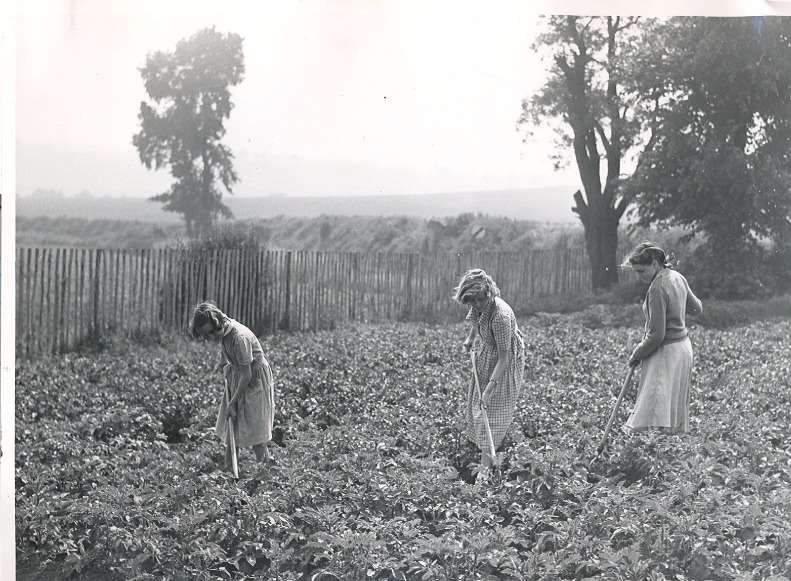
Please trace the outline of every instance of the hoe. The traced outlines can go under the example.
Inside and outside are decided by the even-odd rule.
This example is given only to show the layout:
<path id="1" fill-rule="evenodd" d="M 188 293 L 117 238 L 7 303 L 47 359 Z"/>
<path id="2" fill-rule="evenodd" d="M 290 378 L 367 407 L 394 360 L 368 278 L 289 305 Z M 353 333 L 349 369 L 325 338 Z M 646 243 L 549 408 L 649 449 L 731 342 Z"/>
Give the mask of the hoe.
<path id="1" fill-rule="evenodd" d="M 616 402 L 612 410 L 601 441 L 598 446 L 596 455 L 591 461 L 590 465 L 599 458 L 607 446 L 608 438 L 611 428 L 627 389 L 632 379 L 636 366 L 637 365 L 630 365 L 627 375 L 621 389 Z"/>
<path id="2" fill-rule="evenodd" d="M 499 461 L 497 457 L 487 413 L 483 403 L 482 394 L 480 388 L 476 364 L 475 352 L 471 350 L 471 357 L 472 367 L 476 389 L 480 404 L 489 448 L 489 452 L 495 466 L 499 466 Z"/>
<path id="3" fill-rule="evenodd" d="M 238 459 L 235 438 L 235 419 L 229 415 L 227 416 L 226 431 L 226 452 L 225 454 L 226 466 L 229 462 L 234 476 L 237 480 L 239 476 L 238 465 Z M 226 402 L 230 401 L 231 396 L 230 391 L 230 387 L 226 380 Z"/>

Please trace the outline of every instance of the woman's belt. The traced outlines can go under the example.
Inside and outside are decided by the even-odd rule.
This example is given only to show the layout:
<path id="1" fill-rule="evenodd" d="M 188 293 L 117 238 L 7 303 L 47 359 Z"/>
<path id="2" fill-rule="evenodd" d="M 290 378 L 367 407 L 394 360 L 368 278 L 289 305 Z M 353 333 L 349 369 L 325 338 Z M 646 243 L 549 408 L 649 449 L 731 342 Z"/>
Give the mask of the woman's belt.
<path id="1" fill-rule="evenodd" d="M 687 333 L 685 332 L 682 336 L 669 338 L 667 337 L 662 341 L 661 345 L 664 345 L 683 341 L 689 338 Z"/>

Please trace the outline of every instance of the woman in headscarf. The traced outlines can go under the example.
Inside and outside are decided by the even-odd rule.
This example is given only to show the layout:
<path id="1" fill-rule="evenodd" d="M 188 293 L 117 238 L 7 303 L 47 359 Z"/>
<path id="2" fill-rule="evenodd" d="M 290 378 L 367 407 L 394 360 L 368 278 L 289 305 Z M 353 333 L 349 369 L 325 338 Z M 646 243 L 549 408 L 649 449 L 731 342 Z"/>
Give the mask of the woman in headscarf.
<path id="1" fill-rule="evenodd" d="M 646 242 L 637 245 L 623 265 L 635 271 L 643 282 L 649 285 L 642 308 L 646 320 L 644 338 L 633 350 L 629 362 L 632 366 L 642 364 L 637 398 L 633 410 L 624 427 L 627 433 L 649 430 L 655 428 L 666 433 L 685 433 L 689 431 L 689 393 L 693 361 L 693 352 L 686 325 L 686 314 L 702 314 L 702 304 L 692 291 L 684 276 L 672 269 L 664 251 L 652 243 Z"/>

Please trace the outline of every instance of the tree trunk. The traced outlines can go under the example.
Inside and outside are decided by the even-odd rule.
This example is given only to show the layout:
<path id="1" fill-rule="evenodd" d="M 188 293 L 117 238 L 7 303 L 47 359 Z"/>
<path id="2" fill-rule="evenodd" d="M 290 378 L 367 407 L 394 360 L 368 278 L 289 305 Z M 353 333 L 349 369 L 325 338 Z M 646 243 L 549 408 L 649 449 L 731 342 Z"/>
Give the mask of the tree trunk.
<path id="1" fill-rule="evenodd" d="M 210 219 L 204 216 L 202 216 L 195 224 L 196 236 L 201 237 L 206 235 L 212 230 L 212 224 Z"/>
<path id="2" fill-rule="evenodd" d="M 613 210 L 610 210 L 584 226 L 587 252 L 591 269 L 593 290 L 602 290 L 607 289 L 618 283 L 619 277 L 617 262 L 618 234 L 618 221 Z"/>
<path id="3" fill-rule="evenodd" d="M 595 192 L 587 192 L 588 199 L 593 203 L 587 204 L 581 192 L 577 191 L 573 196 L 576 204 L 572 209 L 579 216 L 584 229 L 587 253 L 591 269 L 591 278 L 593 290 L 602 290 L 607 289 L 619 282 L 619 274 L 617 266 L 618 228 L 621 212 L 618 208 L 611 207 L 606 201 L 609 197 L 609 192 L 605 189 L 605 195 Z"/>
<path id="4" fill-rule="evenodd" d="M 539 111 L 556 115 L 556 110 L 545 106 L 544 100 L 549 99 L 555 105 L 562 104 L 564 120 L 571 128 L 573 152 L 583 190 L 575 192 L 572 211 L 578 215 L 584 227 L 587 254 L 591 268 L 591 282 L 594 290 L 608 289 L 619 282 L 619 273 L 617 265 L 618 224 L 631 200 L 618 186 L 623 180 L 621 164 L 625 148 L 630 147 L 633 129 L 625 120 L 630 104 L 619 91 L 619 76 L 622 72 L 617 59 L 621 33 L 637 23 L 637 18 L 606 17 L 606 32 L 597 32 L 593 25 L 595 18 L 566 17 L 554 21 L 554 34 L 547 37 L 561 47 L 555 54 L 556 78 L 546 84 L 541 99 L 534 99 Z M 602 76 L 606 81 L 606 94 L 594 87 L 593 79 Z M 602 161 L 606 162 L 607 176 L 602 180 Z M 606 48 L 606 56 L 602 61 L 600 47 Z M 648 146 L 654 141 L 653 131 Z"/>
<path id="5" fill-rule="evenodd" d="M 208 144 L 205 142 L 201 156 L 202 161 L 201 192 L 201 200 L 199 209 L 201 217 L 201 226 L 202 234 L 206 234 L 211 230 L 215 218 L 217 214 L 213 206 L 212 193 L 212 187 L 214 179 L 208 153 Z"/>

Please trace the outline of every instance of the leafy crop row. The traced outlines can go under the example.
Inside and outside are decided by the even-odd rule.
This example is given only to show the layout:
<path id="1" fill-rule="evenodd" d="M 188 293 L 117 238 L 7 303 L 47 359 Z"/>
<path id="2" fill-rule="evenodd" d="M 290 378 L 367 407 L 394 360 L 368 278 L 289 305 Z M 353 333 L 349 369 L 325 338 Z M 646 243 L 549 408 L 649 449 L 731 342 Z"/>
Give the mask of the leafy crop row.
<path id="1" fill-rule="evenodd" d="M 459 347 L 464 328 L 416 325 L 356 326 L 332 332 L 268 337 L 263 344 L 277 374 L 276 465 L 259 469 L 250 450 L 241 452 L 241 477 L 237 482 L 221 467 L 222 451 L 213 433 L 220 377 L 211 371 L 218 346 L 174 340 L 170 348 L 134 346 L 89 356 L 76 354 L 17 365 L 17 553 L 20 578 L 185 579 L 647 579 L 788 579 L 791 575 L 791 439 L 787 429 L 791 408 L 790 322 L 777 320 L 729 330 L 696 329 L 691 434 L 683 437 L 614 436 L 610 454 L 588 467 L 614 399 L 609 391 L 621 381 L 629 348 L 639 339 L 637 328 L 594 328 L 559 315 L 524 320 L 529 356 L 524 393 L 517 418 L 504 446 L 503 474 L 487 485 L 473 485 L 477 454 L 465 440 L 460 421 L 468 369 Z"/>

